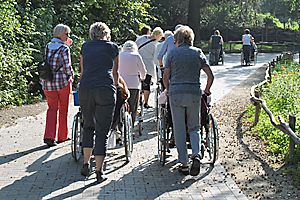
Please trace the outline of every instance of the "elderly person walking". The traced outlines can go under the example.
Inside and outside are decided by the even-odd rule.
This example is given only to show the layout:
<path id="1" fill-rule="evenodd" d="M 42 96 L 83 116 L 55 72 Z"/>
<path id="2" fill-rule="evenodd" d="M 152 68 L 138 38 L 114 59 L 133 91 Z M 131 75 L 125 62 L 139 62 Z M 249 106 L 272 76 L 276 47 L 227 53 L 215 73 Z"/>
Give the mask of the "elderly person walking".
<path id="1" fill-rule="evenodd" d="M 175 43 L 174 42 L 174 35 L 172 34 L 168 35 L 170 36 L 165 36 L 165 40 L 157 56 L 157 58 L 159 62 L 160 69 L 163 69 L 164 65 L 164 60 L 167 55 L 172 49 L 176 47 Z M 184 26 L 180 24 L 176 24 L 174 32 L 175 31 L 181 27 L 182 26 Z"/>
<path id="2" fill-rule="evenodd" d="M 253 38 L 250 33 L 250 30 L 245 28 L 244 33 L 242 36 L 243 47 L 242 48 L 244 56 L 245 65 L 250 65 L 250 60 L 251 46 L 253 43 Z"/>
<path id="3" fill-rule="evenodd" d="M 134 125 L 136 115 L 141 85 L 141 80 L 145 80 L 146 71 L 144 63 L 141 56 L 138 52 L 138 48 L 135 42 L 129 40 L 124 43 L 122 51 L 120 54 L 119 59 L 119 68 L 120 74 L 123 78 L 125 81 L 130 92 L 130 96 L 128 100 L 132 117 L 133 123 Z"/>
<path id="4" fill-rule="evenodd" d="M 178 159 L 181 165 L 178 171 L 187 176 L 189 174 L 195 176 L 199 174 L 200 170 L 200 157 L 199 155 L 201 142 L 200 133 L 200 100 L 201 96 L 200 75 L 201 68 L 205 72 L 208 78 L 204 92 L 209 95 L 211 94 L 210 90 L 214 77 L 210 68 L 207 60 L 200 48 L 193 47 L 194 35 L 193 30 L 187 26 L 183 26 L 176 30 L 174 35 L 175 43 L 178 48 L 175 48 L 168 54 L 165 65 L 165 69 L 163 79 L 165 85 L 168 92 L 170 103 L 173 122 L 173 127 L 176 145 L 178 153 Z M 186 126 L 189 131 L 192 150 L 192 164 L 189 171 L 188 158 L 186 142 Z"/>
<path id="5" fill-rule="evenodd" d="M 155 82 L 156 84 L 156 77 L 155 57 L 154 59 L 155 54 L 156 46 L 163 36 L 163 31 L 160 27 L 156 27 L 153 31 L 150 36 L 146 35 L 139 37 L 136 41 L 136 43 L 138 47 L 140 55 L 141 55 L 147 71 L 147 75 L 142 87 L 142 88 L 144 92 L 144 107 L 147 108 L 151 108 L 148 104 L 149 97 L 150 93 L 150 89 L 151 81 Z"/>
<path id="6" fill-rule="evenodd" d="M 79 90 L 79 99 L 84 122 L 83 127 L 83 137 L 82 142 L 84 157 L 84 163 L 80 173 L 84 176 L 88 176 L 90 173 L 89 163 L 93 148 L 96 162 L 96 176 L 99 183 L 106 179 L 106 178 L 103 172 L 103 163 L 106 155 L 108 134 L 111 126 L 116 99 L 116 89 L 118 86 L 119 80 L 118 63 L 118 56 L 119 54 L 117 45 L 109 41 L 111 31 L 105 23 L 101 22 L 95 22 L 90 27 L 89 33 L 91 41 L 88 41 L 83 44 L 81 50 L 80 62 L 81 66 L 81 76 Z"/>
<path id="7" fill-rule="evenodd" d="M 67 118 L 68 114 L 69 98 L 71 90 L 71 85 L 73 78 L 74 73 L 71 64 L 71 60 L 70 51 L 69 47 L 65 43 L 70 40 L 69 35 L 71 31 L 67 25 L 62 24 L 58 24 L 53 30 L 53 34 L 54 38 L 47 44 L 46 49 L 46 56 L 50 65 L 51 65 L 53 73 L 53 80 L 41 80 L 40 82 L 44 91 L 47 101 L 48 106 L 46 120 L 46 124 L 44 136 L 44 142 L 50 147 L 54 146 L 56 145 L 57 115 L 59 112 L 58 119 L 58 127 L 57 142 L 59 143 L 68 140 L 68 125 Z"/>
<path id="8" fill-rule="evenodd" d="M 214 35 L 211 36 L 209 42 L 211 51 L 211 55 L 210 59 L 211 63 L 209 64 L 214 65 L 218 65 L 219 59 L 220 54 L 222 46 L 224 42 L 219 30 L 215 30 Z"/>

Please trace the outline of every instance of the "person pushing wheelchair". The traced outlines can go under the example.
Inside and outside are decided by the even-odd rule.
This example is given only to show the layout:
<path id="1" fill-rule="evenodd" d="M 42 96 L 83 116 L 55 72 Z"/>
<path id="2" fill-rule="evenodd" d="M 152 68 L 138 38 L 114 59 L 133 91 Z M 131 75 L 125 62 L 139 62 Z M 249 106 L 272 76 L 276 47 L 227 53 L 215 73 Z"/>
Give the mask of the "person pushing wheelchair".
<path id="1" fill-rule="evenodd" d="M 201 96 L 200 73 L 201 69 L 206 73 L 207 77 L 206 87 L 204 91 L 207 95 L 211 94 L 210 89 L 213 83 L 214 77 L 207 60 L 201 49 L 194 47 L 193 48 L 194 32 L 189 26 L 183 26 L 175 31 L 174 37 L 177 48 L 174 48 L 168 55 L 166 59 L 164 75 L 163 76 L 163 81 L 169 97 L 173 122 L 173 129 L 178 156 L 178 160 L 181 165 L 178 170 L 181 174 L 195 176 L 199 174 L 200 170 L 200 147 L 201 143 L 200 128 L 200 100 Z M 186 127 L 188 127 L 192 150 L 192 164 L 190 169 L 189 167 L 186 140 Z"/>

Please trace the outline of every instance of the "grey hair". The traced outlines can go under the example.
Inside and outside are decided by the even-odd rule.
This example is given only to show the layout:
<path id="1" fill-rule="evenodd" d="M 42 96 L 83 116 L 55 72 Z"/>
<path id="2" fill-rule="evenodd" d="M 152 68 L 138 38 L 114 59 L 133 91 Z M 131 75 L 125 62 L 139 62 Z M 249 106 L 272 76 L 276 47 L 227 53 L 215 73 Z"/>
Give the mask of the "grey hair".
<path id="1" fill-rule="evenodd" d="M 107 25 L 105 23 L 101 22 L 97 22 L 93 23 L 90 27 L 89 31 L 89 35 L 91 40 L 96 40 L 105 39 L 110 40 L 111 36 L 110 35 L 111 31 Z"/>
<path id="2" fill-rule="evenodd" d="M 137 44 L 133 41 L 129 40 L 125 42 L 122 49 L 124 51 L 137 52 L 138 50 Z"/>
<path id="3" fill-rule="evenodd" d="M 70 33 L 71 31 L 70 27 L 66 25 L 62 24 L 57 24 L 59 25 L 56 25 L 53 31 L 53 37 L 58 38 L 60 38 L 64 35 L 62 34 Z"/>
<path id="4" fill-rule="evenodd" d="M 184 25 L 180 24 L 177 24 L 175 27 L 174 31 L 175 31 Z"/>
<path id="5" fill-rule="evenodd" d="M 184 43 L 188 44 L 192 46 L 193 44 L 194 38 L 195 36 L 193 30 L 188 26 L 183 26 L 181 27 L 175 31 L 174 37 L 175 41 L 179 43 L 180 44 Z"/>
<path id="6" fill-rule="evenodd" d="M 167 38 L 172 35 L 173 35 L 172 31 L 168 30 L 167 29 L 164 33 L 164 37 Z"/>

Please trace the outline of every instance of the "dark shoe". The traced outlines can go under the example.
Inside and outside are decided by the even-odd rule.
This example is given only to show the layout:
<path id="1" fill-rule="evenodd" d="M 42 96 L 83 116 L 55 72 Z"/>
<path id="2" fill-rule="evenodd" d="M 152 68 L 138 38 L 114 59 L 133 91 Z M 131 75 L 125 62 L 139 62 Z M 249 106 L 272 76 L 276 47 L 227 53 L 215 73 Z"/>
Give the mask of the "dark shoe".
<path id="1" fill-rule="evenodd" d="M 71 140 L 70 138 L 65 139 L 67 140 L 57 141 L 57 145 L 58 144 Z"/>
<path id="2" fill-rule="evenodd" d="M 152 108 L 152 106 L 147 105 L 149 104 L 144 104 L 144 108 L 149 109 L 147 108 Z"/>
<path id="3" fill-rule="evenodd" d="M 200 157 L 198 156 L 196 156 L 192 158 L 192 162 L 193 160 L 192 165 L 190 171 L 190 175 L 195 176 L 197 176 L 200 172 Z"/>
<path id="4" fill-rule="evenodd" d="M 81 170 L 81 175 L 85 176 L 85 177 L 89 176 L 90 172 L 89 164 L 88 163 L 84 163 L 86 164 L 83 164 L 83 166 Z"/>
<path id="5" fill-rule="evenodd" d="M 57 145 L 57 144 L 54 140 L 50 139 L 44 139 L 44 143 L 45 143 L 49 146 L 47 147 L 52 147 Z"/>
<path id="6" fill-rule="evenodd" d="M 186 176 L 189 175 L 189 166 L 185 166 L 181 165 L 180 167 L 179 165 L 178 172 Z"/>
<path id="7" fill-rule="evenodd" d="M 107 178 L 104 174 L 103 172 L 99 171 L 95 171 L 96 175 L 97 182 L 100 183 L 106 180 L 107 180 Z"/>

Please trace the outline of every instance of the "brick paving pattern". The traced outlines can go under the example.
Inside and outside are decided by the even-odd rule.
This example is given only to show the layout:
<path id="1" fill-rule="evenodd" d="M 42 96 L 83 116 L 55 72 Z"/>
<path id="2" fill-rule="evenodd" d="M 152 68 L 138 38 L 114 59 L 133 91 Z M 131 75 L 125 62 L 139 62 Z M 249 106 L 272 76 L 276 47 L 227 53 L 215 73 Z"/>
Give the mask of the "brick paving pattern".
<path id="1" fill-rule="evenodd" d="M 147 200 L 155 199 L 164 200 L 184 199 L 191 200 L 207 200 L 211 199 L 240 200 L 247 199 L 235 183 L 225 171 L 223 167 L 217 162 L 214 167 L 204 163 L 202 164 L 200 173 L 197 177 L 187 176 L 183 176 L 176 170 L 176 151 L 174 148 L 168 157 L 166 166 L 161 166 L 156 157 L 157 151 L 157 138 L 156 125 L 153 112 L 148 112 L 147 116 L 149 120 L 145 124 L 142 136 L 134 140 L 134 150 L 131 161 L 126 165 L 124 154 L 124 150 L 122 147 L 109 150 L 108 156 L 106 160 L 106 172 L 108 176 L 108 180 L 96 185 L 95 173 L 85 180 L 80 174 L 80 169 L 82 165 L 82 160 L 76 163 L 71 156 L 70 141 L 60 144 L 53 148 L 48 148 L 42 143 L 45 118 L 45 111 L 35 117 L 28 117 L 17 120 L 16 125 L 0 129 L 0 199 L 22 199 L 26 200 L 39 199 L 103 199 L 116 200 L 114 199 Z M 69 124 L 71 129 L 72 118 L 77 110 L 71 103 L 69 116 L 70 120 Z"/>

